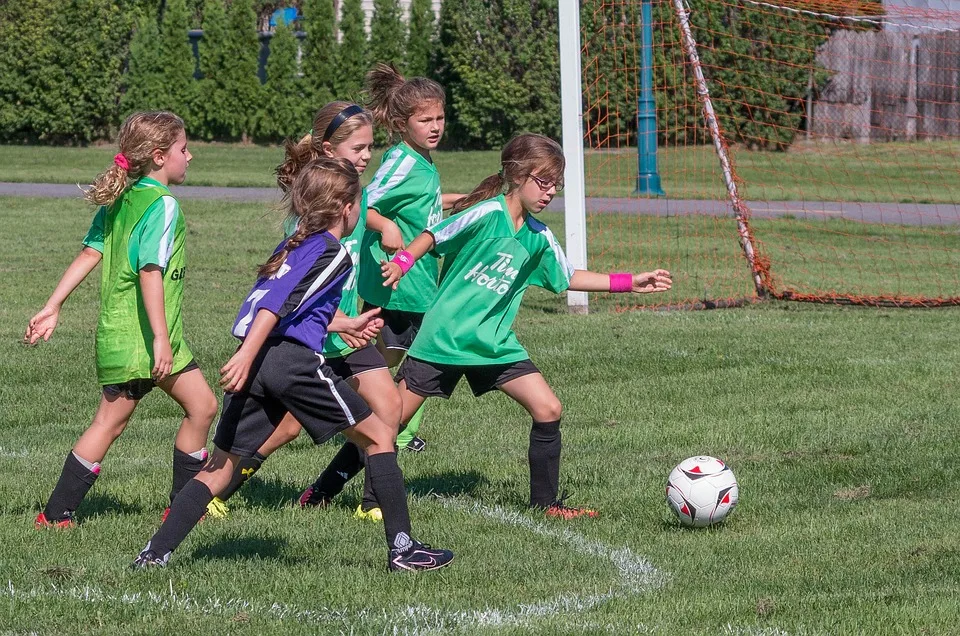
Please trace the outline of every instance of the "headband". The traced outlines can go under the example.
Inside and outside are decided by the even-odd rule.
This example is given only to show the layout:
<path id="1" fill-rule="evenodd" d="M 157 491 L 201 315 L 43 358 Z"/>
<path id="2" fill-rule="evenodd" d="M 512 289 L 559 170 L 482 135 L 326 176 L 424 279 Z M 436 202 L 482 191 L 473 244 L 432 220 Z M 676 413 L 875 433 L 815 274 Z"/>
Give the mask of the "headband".
<path id="1" fill-rule="evenodd" d="M 340 126 L 348 119 L 363 112 L 363 108 L 354 104 L 347 107 L 335 116 L 326 129 L 321 142 L 327 142 Z"/>

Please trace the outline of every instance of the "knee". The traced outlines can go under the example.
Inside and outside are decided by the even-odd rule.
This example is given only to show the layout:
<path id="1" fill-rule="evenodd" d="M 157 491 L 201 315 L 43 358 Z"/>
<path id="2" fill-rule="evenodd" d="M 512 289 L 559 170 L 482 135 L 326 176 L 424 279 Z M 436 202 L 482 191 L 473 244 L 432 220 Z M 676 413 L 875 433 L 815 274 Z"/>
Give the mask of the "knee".
<path id="1" fill-rule="evenodd" d="M 219 406 L 217 399 L 211 391 L 201 407 L 201 412 L 198 417 L 208 423 L 212 423 L 218 412 Z"/>
<path id="2" fill-rule="evenodd" d="M 562 416 L 562 405 L 558 399 L 555 398 L 537 407 L 532 415 L 535 421 L 540 422 L 553 422 L 561 420 Z"/>

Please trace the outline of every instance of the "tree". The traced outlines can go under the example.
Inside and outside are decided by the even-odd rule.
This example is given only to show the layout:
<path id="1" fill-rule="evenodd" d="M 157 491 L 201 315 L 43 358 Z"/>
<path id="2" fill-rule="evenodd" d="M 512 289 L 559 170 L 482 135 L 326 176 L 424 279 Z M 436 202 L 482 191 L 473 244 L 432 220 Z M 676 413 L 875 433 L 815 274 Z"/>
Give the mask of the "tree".
<path id="1" fill-rule="evenodd" d="M 231 137 L 246 140 L 255 133 L 256 115 L 262 94 L 260 82 L 257 74 L 258 68 L 259 41 L 257 31 L 257 17 L 251 5 L 251 0 L 233 0 L 227 11 L 227 28 L 224 40 L 224 55 L 225 67 L 221 70 L 222 82 L 227 101 L 223 114 L 222 123 Z"/>
<path id="2" fill-rule="evenodd" d="M 302 83 L 297 76 L 297 41 L 293 33 L 287 26 L 278 24 L 270 42 L 270 51 L 266 68 L 267 80 L 264 86 L 264 103 L 257 129 L 260 136 L 276 139 L 295 136 L 309 128 L 310 115 L 308 103 L 304 96 Z"/>
<path id="3" fill-rule="evenodd" d="M 199 42 L 199 63 L 201 78 L 195 95 L 194 122 L 188 122 L 188 130 L 194 135 L 209 140 L 216 138 L 224 138 L 230 136 L 227 121 L 230 108 L 228 92 L 224 83 L 226 70 L 228 65 L 225 48 L 227 26 L 225 8 L 222 0 L 205 0 L 202 15 L 203 36 Z"/>
<path id="4" fill-rule="evenodd" d="M 336 17 L 332 0 L 305 0 L 303 7 L 304 23 L 306 37 L 302 65 L 307 98 L 311 103 L 314 111 L 333 98 L 337 47 Z"/>
<path id="5" fill-rule="evenodd" d="M 392 62 L 399 68 L 403 69 L 404 61 L 404 48 L 406 41 L 406 29 L 402 19 L 402 14 L 398 0 L 374 0 L 370 31 L 370 47 L 371 57 L 370 62 L 374 64 L 379 62 L 388 63 Z"/>
<path id="6" fill-rule="evenodd" d="M 196 85 L 194 76 L 196 69 L 195 60 L 188 37 L 189 21 L 185 0 L 167 0 L 160 25 L 159 44 L 159 62 L 161 69 L 161 105 L 164 109 L 171 110 L 187 121 L 191 121 Z"/>
<path id="7" fill-rule="evenodd" d="M 340 23 L 341 41 L 337 51 L 337 58 L 334 87 L 337 98 L 353 101 L 359 100 L 364 75 L 369 68 L 368 45 L 364 24 L 364 15 L 361 0 L 343 0 Z"/>
<path id="8" fill-rule="evenodd" d="M 431 0 L 412 0 L 410 4 L 410 12 L 405 64 L 406 72 L 411 76 L 427 76 L 433 65 L 433 53 L 436 47 L 436 17 L 433 11 Z"/>
<path id="9" fill-rule="evenodd" d="M 141 17 L 130 44 L 128 68 L 122 83 L 124 91 L 120 100 L 121 115 L 125 116 L 132 112 L 144 110 L 154 110 L 162 108 L 165 94 L 163 71 L 160 54 L 161 50 L 159 29 L 155 16 L 147 14 Z"/>

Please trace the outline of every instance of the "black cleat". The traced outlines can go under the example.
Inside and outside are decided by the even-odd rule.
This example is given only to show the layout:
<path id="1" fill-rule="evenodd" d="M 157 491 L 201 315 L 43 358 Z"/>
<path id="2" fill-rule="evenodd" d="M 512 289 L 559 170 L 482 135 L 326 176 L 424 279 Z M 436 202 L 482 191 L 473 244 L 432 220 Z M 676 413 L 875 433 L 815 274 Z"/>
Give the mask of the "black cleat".
<path id="1" fill-rule="evenodd" d="M 410 546 L 403 550 L 390 550 L 388 557 L 388 568 L 392 571 L 422 571 L 439 569 L 446 566 L 453 561 L 454 555 L 450 550 L 432 549 L 429 545 L 422 544 L 414 540 Z"/>
<path id="2" fill-rule="evenodd" d="M 410 451 L 417 452 L 422 452 L 426 446 L 426 442 L 422 439 L 416 436 L 415 435 L 405 447 L 405 449 Z"/>
<path id="3" fill-rule="evenodd" d="M 170 556 L 170 552 L 162 557 L 156 554 L 153 550 L 149 549 L 149 543 L 148 547 L 141 551 L 130 567 L 135 570 L 152 568 L 157 567 L 161 568 L 166 566 Z"/>

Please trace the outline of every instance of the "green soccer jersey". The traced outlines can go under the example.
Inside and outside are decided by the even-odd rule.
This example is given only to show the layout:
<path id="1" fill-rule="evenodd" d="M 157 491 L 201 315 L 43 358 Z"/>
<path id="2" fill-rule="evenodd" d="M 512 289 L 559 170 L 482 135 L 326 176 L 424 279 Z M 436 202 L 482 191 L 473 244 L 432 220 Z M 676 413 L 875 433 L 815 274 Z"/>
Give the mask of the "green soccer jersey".
<path id="1" fill-rule="evenodd" d="M 340 241 L 345 247 L 352 260 L 353 267 L 343 287 L 341 300 L 338 309 L 348 316 L 355 317 L 359 315 L 359 296 L 357 290 L 360 242 L 364 232 L 367 215 L 367 195 L 365 191 L 361 194 L 360 215 L 356 226 L 349 236 L 343 237 Z M 329 332 L 324 344 L 323 353 L 326 358 L 344 357 L 354 351 L 337 332 Z M 297 229 L 296 217 L 291 217 L 284 223 L 284 231 L 285 237 L 289 237 Z"/>
<path id="2" fill-rule="evenodd" d="M 159 266 L 163 271 L 164 309 L 173 356 L 173 374 L 181 371 L 194 357 L 184 341 L 181 309 L 185 267 L 184 252 L 185 222 L 176 200 L 165 186 L 145 176 L 124 192 L 114 204 L 99 209 L 83 244 L 102 252 L 101 305 L 96 338 L 97 374 L 101 385 L 122 383 L 130 380 L 150 378 L 153 367 L 153 334 L 143 302 L 139 278 L 139 271 L 150 264 Z"/>
<path id="3" fill-rule="evenodd" d="M 366 190 L 369 206 L 398 225 L 406 246 L 428 227 L 442 220 L 442 200 L 438 173 L 435 165 L 401 141 L 385 153 L 380 167 Z M 384 308 L 420 313 L 426 312 L 437 292 L 438 262 L 432 257 L 420 259 L 403 278 L 396 290 L 384 287 L 380 263 L 391 258 L 382 250 L 379 233 L 367 231 L 362 238 L 358 286 L 360 295 L 367 303 Z"/>
<path id="4" fill-rule="evenodd" d="M 482 202 L 429 228 L 435 240 L 434 252 L 444 258 L 438 295 L 424 317 L 422 325 L 409 352 L 410 356 L 429 362 L 468 366 L 514 363 L 528 359 L 529 355 L 518 341 L 512 326 L 527 286 L 534 285 L 558 293 L 566 290 L 574 271 L 549 228 L 529 214 L 520 229 L 516 230 L 503 196 Z"/>

